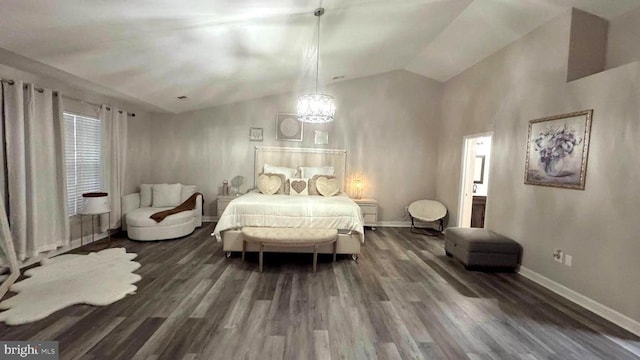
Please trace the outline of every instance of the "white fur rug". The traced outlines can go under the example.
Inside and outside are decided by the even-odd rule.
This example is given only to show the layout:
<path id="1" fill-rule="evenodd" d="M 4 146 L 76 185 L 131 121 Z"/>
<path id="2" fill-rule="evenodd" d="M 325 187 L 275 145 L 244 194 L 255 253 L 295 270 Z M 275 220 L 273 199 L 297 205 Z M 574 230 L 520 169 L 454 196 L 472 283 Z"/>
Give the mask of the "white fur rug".
<path id="1" fill-rule="evenodd" d="M 93 305 L 102 306 L 110 304 L 123 298 L 128 294 L 134 294 L 137 288 L 132 284 L 140 280 L 141 276 L 131 273 L 139 268 L 141 264 L 131 261 L 138 255 L 134 253 L 126 253 L 125 248 L 112 248 L 85 255 L 63 255 L 41 261 L 41 266 L 28 270 L 24 274 L 30 278 L 13 284 L 10 290 L 18 294 L 0 303 L 0 309 L 9 309 L 0 313 L 0 320 L 9 325 L 18 325 L 40 320 L 57 311 L 71 305 L 83 303 Z"/>

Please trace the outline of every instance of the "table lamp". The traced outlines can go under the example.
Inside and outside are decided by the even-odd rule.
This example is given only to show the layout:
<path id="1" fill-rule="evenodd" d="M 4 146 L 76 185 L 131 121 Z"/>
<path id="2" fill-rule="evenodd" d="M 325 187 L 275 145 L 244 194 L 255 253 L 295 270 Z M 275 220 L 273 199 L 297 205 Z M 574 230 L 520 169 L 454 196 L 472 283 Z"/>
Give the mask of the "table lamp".
<path id="1" fill-rule="evenodd" d="M 357 178 L 355 181 L 355 198 L 357 199 L 361 199 L 362 197 L 364 184 L 361 178 Z"/>

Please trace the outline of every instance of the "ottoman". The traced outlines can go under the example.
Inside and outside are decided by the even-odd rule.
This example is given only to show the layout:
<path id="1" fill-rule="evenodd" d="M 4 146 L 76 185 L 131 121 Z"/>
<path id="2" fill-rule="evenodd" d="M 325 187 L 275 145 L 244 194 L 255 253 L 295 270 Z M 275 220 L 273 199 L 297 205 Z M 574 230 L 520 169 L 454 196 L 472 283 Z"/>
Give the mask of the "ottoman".
<path id="1" fill-rule="evenodd" d="M 445 232 L 445 252 L 448 256 L 452 256 L 459 260 L 467 267 L 480 267 L 503 268 L 515 269 L 520 262 L 522 249 L 521 245 L 513 240 L 505 236 L 483 228 L 448 228 Z"/>

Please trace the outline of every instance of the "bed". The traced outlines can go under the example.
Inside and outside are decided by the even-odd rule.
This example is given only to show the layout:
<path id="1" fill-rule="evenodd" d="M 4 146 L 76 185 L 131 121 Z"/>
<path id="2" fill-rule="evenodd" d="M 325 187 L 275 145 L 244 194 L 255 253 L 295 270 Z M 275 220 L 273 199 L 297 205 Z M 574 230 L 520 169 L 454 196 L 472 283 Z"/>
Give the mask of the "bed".
<path id="1" fill-rule="evenodd" d="M 361 211 L 357 204 L 343 192 L 333 197 L 313 196 L 266 195 L 254 190 L 231 201 L 221 216 L 212 235 L 218 241 L 223 241 L 223 250 L 228 257 L 233 252 L 241 252 L 243 243 L 241 228 L 245 226 L 262 227 L 330 228 L 338 230 L 337 253 L 351 255 L 353 259 L 357 259 L 364 239 L 364 227 Z M 333 166 L 335 170 L 335 177 L 344 189 L 346 159 L 346 150 L 297 148 L 265 147 L 260 146 L 255 148 L 254 165 L 254 185 L 265 164 L 295 168 L 302 166 Z M 264 251 L 277 252 L 312 252 L 312 248 L 291 248 L 271 246 Z M 319 247 L 318 253 L 333 253 L 333 245 Z M 247 244 L 246 251 L 259 251 L 256 244 Z"/>

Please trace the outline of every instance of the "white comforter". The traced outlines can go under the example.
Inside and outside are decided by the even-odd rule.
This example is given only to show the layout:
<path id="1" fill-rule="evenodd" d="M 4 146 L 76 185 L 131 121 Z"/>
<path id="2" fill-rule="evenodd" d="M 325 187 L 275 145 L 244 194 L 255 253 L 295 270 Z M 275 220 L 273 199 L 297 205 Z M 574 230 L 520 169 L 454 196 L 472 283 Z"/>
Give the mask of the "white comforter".
<path id="1" fill-rule="evenodd" d="M 230 229 L 240 228 L 245 226 L 264 227 L 332 228 L 333 229 L 354 231 L 359 233 L 362 242 L 364 242 L 364 235 L 363 220 L 360 208 L 356 203 L 343 193 L 333 197 L 313 196 L 267 195 L 256 192 L 252 192 L 232 200 L 221 216 L 212 235 L 216 237 L 217 241 L 221 241 L 221 232 Z"/>

